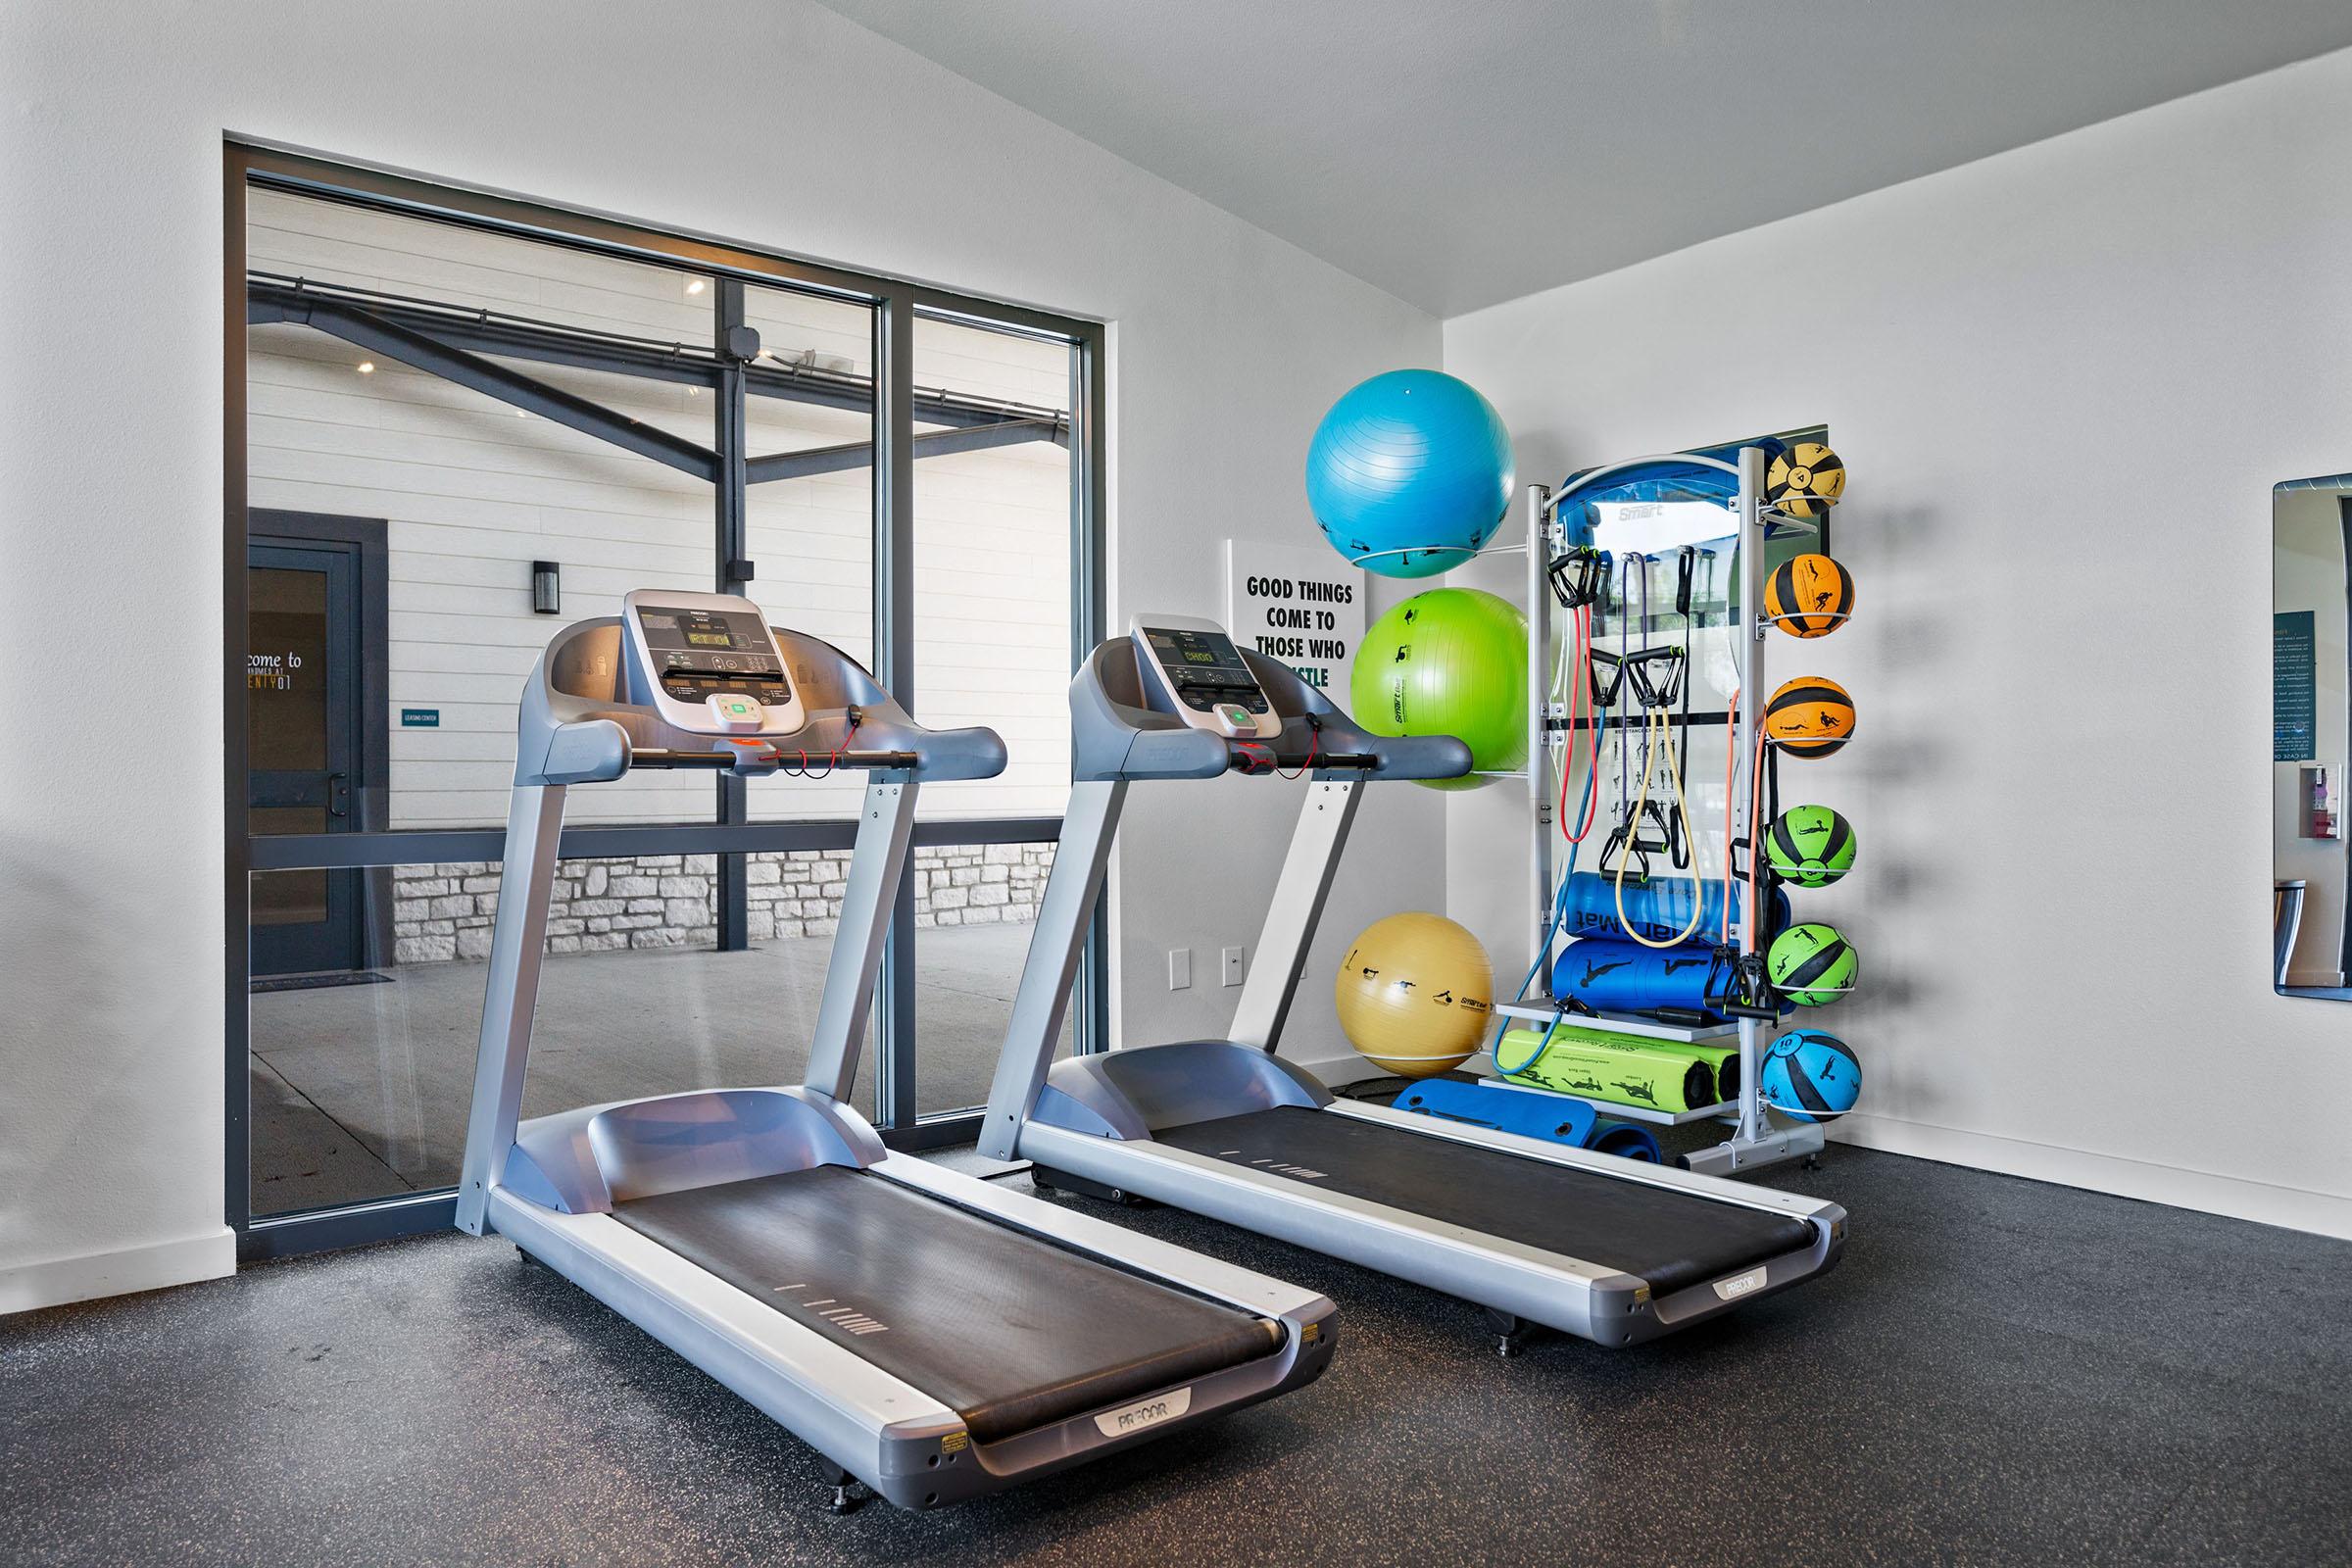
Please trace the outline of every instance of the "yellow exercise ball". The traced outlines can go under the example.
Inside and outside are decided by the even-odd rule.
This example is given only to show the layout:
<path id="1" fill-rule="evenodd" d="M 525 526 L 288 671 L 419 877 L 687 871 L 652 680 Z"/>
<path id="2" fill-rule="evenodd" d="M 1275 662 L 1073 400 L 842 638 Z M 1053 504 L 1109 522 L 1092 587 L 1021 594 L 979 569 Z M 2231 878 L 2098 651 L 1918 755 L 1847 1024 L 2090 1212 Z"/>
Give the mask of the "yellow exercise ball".
<path id="1" fill-rule="evenodd" d="M 1492 1013 L 1493 970 L 1483 947 L 1467 928 L 1439 914 L 1418 911 L 1395 914 L 1374 923 L 1358 935 L 1342 963 L 1335 988 L 1335 1002 L 1342 1028 L 1359 1054 L 1391 1074 L 1417 1080 L 1454 1068 L 1481 1048 Z"/>

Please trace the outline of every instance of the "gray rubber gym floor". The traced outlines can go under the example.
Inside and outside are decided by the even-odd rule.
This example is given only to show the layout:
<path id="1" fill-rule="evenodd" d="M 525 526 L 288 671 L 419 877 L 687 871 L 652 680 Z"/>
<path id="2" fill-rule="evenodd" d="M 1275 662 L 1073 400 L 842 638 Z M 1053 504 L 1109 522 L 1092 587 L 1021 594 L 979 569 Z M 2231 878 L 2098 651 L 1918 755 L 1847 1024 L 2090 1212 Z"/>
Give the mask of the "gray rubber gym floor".
<path id="1" fill-rule="evenodd" d="M 1557 1337 L 1499 1360 L 1476 1311 L 1429 1292 L 1163 1209 L 1127 1212 L 1127 1222 L 1322 1289 L 1343 1304 L 1341 1354 L 1324 1380 L 1298 1395 L 1028 1489 L 940 1514 L 826 1513 L 812 1453 L 612 1313 L 501 1242 L 447 1236 L 266 1266 L 226 1281 L 0 1321 L 0 1553 L 19 1563 L 1261 1563 L 1941 1564 L 2352 1563 L 2352 1245 L 1881 1154 L 1834 1149 L 1819 1172 L 1786 1172 L 1782 1184 L 1838 1198 L 1854 1216 L 1845 1264 L 1810 1286 L 1653 1346 L 1614 1353 Z"/>

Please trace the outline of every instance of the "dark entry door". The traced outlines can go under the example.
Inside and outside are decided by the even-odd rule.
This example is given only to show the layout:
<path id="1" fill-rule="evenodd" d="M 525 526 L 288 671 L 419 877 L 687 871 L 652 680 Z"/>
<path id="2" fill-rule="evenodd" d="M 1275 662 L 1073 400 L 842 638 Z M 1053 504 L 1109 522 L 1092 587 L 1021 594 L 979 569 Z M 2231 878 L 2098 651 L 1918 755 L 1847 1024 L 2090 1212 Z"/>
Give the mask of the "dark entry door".
<path id="1" fill-rule="evenodd" d="M 248 732 L 250 832 L 264 834 L 346 832 L 358 825 L 353 807 L 361 748 L 361 654 L 358 553 L 337 548 L 257 543 L 249 547 Z M 354 969 L 364 965 L 364 874 L 356 869 L 315 869 L 256 873 L 251 882 L 252 972 L 258 976 Z"/>

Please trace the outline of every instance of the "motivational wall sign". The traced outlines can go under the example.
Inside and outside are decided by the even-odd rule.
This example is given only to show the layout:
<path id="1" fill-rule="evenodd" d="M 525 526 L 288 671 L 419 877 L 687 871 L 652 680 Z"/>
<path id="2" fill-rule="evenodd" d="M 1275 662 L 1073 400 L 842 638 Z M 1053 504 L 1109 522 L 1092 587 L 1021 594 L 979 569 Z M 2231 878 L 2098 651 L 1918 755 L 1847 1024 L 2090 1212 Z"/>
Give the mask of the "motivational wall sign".
<path id="1" fill-rule="evenodd" d="M 1238 647 L 1285 663 L 1309 685 L 1336 697 L 1344 705 L 1348 666 L 1365 629 L 1365 574 L 1328 550 L 1231 539 L 1227 541 L 1227 626 Z"/>

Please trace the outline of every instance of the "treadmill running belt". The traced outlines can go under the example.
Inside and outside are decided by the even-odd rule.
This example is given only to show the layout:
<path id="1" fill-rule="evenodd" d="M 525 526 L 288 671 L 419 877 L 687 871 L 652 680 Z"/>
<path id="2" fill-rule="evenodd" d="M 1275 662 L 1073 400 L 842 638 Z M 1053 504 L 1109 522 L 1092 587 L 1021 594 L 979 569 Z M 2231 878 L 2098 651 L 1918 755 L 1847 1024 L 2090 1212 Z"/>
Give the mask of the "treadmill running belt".
<path id="1" fill-rule="evenodd" d="M 1161 1144 L 1244 1165 L 1258 1166 L 1315 1188 L 1369 1200 L 1611 1268 L 1647 1281 L 1658 1298 L 1810 1245 L 1812 1228 L 1797 1219 L 1422 1134 L 1333 1111 L 1297 1106 L 1279 1106 L 1154 1132 Z"/>
<path id="2" fill-rule="evenodd" d="M 961 1413 L 975 1440 L 985 1442 L 1144 1396 L 1274 1351 L 1281 1339 L 1278 1325 L 1123 1272 L 879 1177 L 842 1166 L 819 1167 L 634 1200 L 616 1206 L 612 1217 Z"/>

